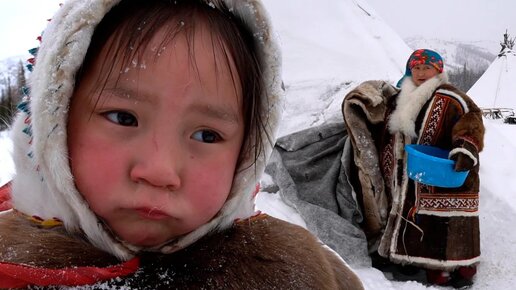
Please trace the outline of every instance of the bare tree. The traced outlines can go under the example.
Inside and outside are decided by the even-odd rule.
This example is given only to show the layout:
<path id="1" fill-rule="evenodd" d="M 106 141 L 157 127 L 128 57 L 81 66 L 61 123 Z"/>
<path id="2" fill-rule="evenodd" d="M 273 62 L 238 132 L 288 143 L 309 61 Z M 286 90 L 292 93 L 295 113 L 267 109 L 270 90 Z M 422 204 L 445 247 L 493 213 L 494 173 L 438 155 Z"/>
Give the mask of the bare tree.
<path id="1" fill-rule="evenodd" d="M 8 72 L 6 76 L 0 82 L 4 87 L 1 91 L 0 98 L 0 130 L 4 130 L 8 128 L 12 121 L 17 111 L 17 104 L 21 101 L 23 94 L 22 92 L 24 87 L 26 86 L 25 69 L 23 65 L 22 61 L 19 61 L 16 72 Z"/>

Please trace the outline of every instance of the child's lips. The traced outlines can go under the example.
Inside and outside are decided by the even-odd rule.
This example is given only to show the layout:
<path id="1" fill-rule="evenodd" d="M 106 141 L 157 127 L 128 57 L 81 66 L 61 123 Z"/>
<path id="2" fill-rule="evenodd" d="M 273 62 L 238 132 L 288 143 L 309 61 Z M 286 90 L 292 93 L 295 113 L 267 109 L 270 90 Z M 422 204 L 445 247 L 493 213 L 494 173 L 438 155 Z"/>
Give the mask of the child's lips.
<path id="1" fill-rule="evenodd" d="M 141 208 L 135 208 L 134 210 L 142 217 L 146 219 L 155 220 L 162 220 L 170 217 L 171 216 L 162 211 L 157 208 L 148 208 L 145 207 Z"/>

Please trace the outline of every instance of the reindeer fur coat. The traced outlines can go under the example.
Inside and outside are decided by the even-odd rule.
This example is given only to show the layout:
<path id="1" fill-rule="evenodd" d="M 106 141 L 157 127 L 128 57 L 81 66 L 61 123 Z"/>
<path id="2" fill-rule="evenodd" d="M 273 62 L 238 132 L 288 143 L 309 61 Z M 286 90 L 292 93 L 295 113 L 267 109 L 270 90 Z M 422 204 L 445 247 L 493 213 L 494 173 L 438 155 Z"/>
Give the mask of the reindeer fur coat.
<path id="1" fill-rule="evenodd" d="M 364 228 L 370 243 L 370 250 L 378 250 L 379 254 L 397 263 L 417 265 L 429 269 L 452 270 L 461 266 L 478 264 L 480 252 L 478 206 L 479 198 L 479 153 L 483 147 L 484 128 L 480 110 L 469 97 L 448 83 L 446 75 L 442 73 L 417 87 L 410 78 L 405 78 L 400 91 L 387 83 L 379 81 L 367 81 L 348 93 L 343 103 L 343 114 L 354 148 L 354 161 L 356 165 L 356 186 L 360 188 L 365 218 Z M 405 144 L 420 144 L 436 146 L 450 151 L 450 158 L 459 152 L 468 156 L 475 163 L 464 184 L 458 188 L 444 188 L 424 185 L 408 178 L 406 166 L 407 157 L 404 148 Z"/>
<path id="2" fill-rule="evenodd" d="M 306 230 L 298 226 L 264 215 L 259 215 L 236 223 L 230 228 L 221 232 L 206 236 L 194 244 L 180 251 L 170 254 L 143 252 L 138 257 L 123 263 L 115 257 L 94 247 L 83 239 L 69 234 L 62 227 L 42 228 L 13 210 L 0 213 L 0 257 L 3 264 L 19 266 L 10 268 L 0 267 L 0 286 L 25 287 L 29 285 L 51 286 L 60 285 L 84 285 L 84 281 L 96 281 L 88 284 L 88 289 L 110 289 L 119 287 L 125 289 L 322 289 L 363 289 L 361 282 L 351 269 L 332 251 L 323 245 Z M 20 278 L 9 284 L 2 284 L 12 276 Z M 51 279 L 40 279 L 47 273 L 52 273 Z M 36 275 L 37 279 L 30 277 Z"/>

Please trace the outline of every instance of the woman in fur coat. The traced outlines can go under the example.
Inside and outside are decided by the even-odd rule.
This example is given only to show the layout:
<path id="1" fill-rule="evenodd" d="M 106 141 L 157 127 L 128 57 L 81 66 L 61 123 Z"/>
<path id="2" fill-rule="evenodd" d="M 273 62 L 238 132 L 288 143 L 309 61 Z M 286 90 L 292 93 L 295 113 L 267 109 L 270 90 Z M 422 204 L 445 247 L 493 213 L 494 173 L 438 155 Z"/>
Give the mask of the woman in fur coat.
<path id="1" fill-rule="evenodd" d="M 447 76 L 443 71 L 443 62 L 439 54 L 427 49 L 413 51 L 407 63 L 405 76 L 400 81 L 401 91 L 384 82 L 370 81 L 362 84 L 347 95 L 343 105 L 344 117 L 354 145 L 354 155 L 366 216 L 365 230 L 370 240 L 371 248 L 394 263 L 417 266 L 426 269 L 428 282 L 436 284 L 471 284 L 480 255 L 478 205 L 479 199 L 479 153 L 483 147 L 484 128 L 480 110 L 468 96 L 447 82 Z M 469 171 L 465 183 L 457 188 L 445 188 L 418 183 L 407 177 L 407 155 L 404 149 L 405 144 L 418 144 L 436 146 L 450 151 L 449 158 L 456 161 L 455 171 Z M 371 156 L 363 152 L 375 152 Z M 382 176 L 384 180 L 378 180 L 377 176 Z"/>
<path id="2" fill-rule="evenodd" d="M 258 0 L 70 0 L 63 5 L 45 30 L 30 80 L 30 94 L 22 104 L 12 129 L 16 175 L 11 184 L 0 189 L 0 288 L 85 286 L 89 288 L 161 289 L 363 289 L 360 280 L 337 255 L 302 228 L 255 212 L 253 200 L 258 182 L 272 149 L 282 107 L 282 93 L 280 55 L 263 6 Z"/>

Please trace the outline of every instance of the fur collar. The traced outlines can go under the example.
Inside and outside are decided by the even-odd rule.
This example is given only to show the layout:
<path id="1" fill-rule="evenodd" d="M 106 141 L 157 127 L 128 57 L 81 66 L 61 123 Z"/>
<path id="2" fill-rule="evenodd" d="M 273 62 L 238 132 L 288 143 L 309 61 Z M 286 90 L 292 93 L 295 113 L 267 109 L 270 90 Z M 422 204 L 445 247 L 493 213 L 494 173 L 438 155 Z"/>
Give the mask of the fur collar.
<path id="1" fill-rule="evenodd" d="M 52 19 L 45 31 L 37 56 L 35 69 L 29 80 L 31 95 L 29 100 L 24 103 L 13 125 L 12 136 L 14 146 L 13 155 L 17 173 L 12 184 L 13 207 L 28 215 L 49 219 L 56 217 L 63 221 L 66 228 L 71 233 L 84 234 L 93 245 L 124 260 L 130 259 L 139 248 L 118 241 L 92 211 L 80 193 L 76 189 L 69 164 L 67 145 L 67 124 L 69 103 L 74 89 L 76 72 L 81 66 L 95 28 L 111 8 L 122 0 L 68 0 L 60 9 Z M 253 193 L 274 145 L 268 140 L 275 140 L 280 117 L 283 107 L 283 90 L 281 84 L 281 56 L 264 6 L 258 0 L 219 0 L 221 1 L 205 1 L 215 9 L 226 9 L 245 24 L 254 36 L 265 85 L 262 107 L 266 122 L 263 127 L 268 129 L 256 133 L 262 136 L 263 144 L 250 144 L 263 148 L 255 164 L 250 166 L 252 160 L 246 159 L 237 170 L 228 199 L 216 217 L 196 230 L 152 250 L 168 253 L 185 247 L 212 231 L 224 229 L 230 226 L 235 219 L 247 218 L 254 213 Z"/>
<path id="2" fill-rule="evenodd" d="M 448 82 L 447 74 L 444 72 L 428 80 L 419 86 L 416 86 L 412 79 L 408 77 L 402 82 L 401 91 L 397 98 L 396 107 L 392 113 L 388 121 L 388 126 L 390 133 L 394 134 L 399 132 L 405 135 L 413 138 L 417 137 L 415 130 L 415 123 L 418 115 L 424 105 L 433 95 L 433 94 L 438 87 Z"/>

